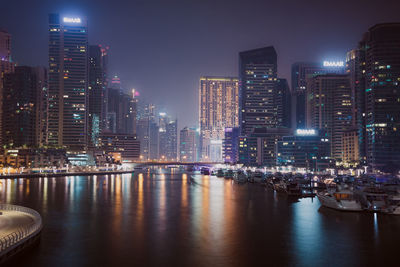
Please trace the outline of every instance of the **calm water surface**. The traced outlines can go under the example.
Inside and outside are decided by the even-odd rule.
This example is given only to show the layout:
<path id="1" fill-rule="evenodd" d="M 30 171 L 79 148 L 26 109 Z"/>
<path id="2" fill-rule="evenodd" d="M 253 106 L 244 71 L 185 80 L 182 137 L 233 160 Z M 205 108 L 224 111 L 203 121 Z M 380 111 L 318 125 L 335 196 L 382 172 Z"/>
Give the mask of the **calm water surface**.
<path id="1" fill-rule="evenodd" d="M 119 175 L 0 180 L 0 202 L 21 205 L 35 209 L 42 215 L 44 226 L 40 244 L 11 262 L 15 266 L 225 266 L 400 266 L 400 217 L 368 213 L 345 213 L 320 207 L 319 201 L 315 198 L 294 200 L 256 184 L 237 185 L 230 180 L 209 176 L 195 175 L 168 169 L 154 169 L 150 172 Z"/>

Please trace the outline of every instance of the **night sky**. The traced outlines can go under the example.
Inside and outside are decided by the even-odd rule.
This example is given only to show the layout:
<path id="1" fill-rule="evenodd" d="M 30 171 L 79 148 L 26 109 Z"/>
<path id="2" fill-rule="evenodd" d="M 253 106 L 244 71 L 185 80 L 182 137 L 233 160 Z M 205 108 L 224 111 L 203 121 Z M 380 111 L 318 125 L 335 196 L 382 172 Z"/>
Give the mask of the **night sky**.
<path id="1" fill-rule="evenodd" d="M 1 5 L 0 27 L 7 29 L 13 36 L 13 59 L 20 65 L 38 65 L 47 66 L 47 48 L 48 34 L 47 15 L 52 12 L 70 15 L 85 15 L 89 22 L 89 44 L 105 44 L 110 46 L 110 75 L 119 75 L 126 89 L 136 88 L 147 101 L 151 101 L 173 116 L 179 116 L 179 128 L 196 125 L 198 118 L 198 80 L 201 75 L 222 76 L 238 76 L 238 52 L 270 45 L 274 46 L 278 54 L 278 72 L 280 77 L 290 79 L 290 66 L 294 61 L 344 60 L 346 51 L 354 48 L 364 32 L 371 26 L 377 23 L 400 21 L 400 0 L 334 0 L 281 0 L 277 1 L 245 0 L 220 1 L 216 0 L 149 0 L 145 1 L 101 0 L 64 1 L 54 0 L 0 0 Z"/>

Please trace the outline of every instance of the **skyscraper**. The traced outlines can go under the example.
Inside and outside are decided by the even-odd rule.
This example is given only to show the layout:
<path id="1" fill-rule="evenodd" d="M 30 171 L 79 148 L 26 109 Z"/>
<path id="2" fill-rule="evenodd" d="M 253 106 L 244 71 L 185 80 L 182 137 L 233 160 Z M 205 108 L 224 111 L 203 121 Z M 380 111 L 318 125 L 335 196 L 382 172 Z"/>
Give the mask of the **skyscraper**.
<path id="1" fill-rule="evenodd" d="M 199 106 L 200 136 L 202 160 L 208 161 L 219 162 L 223 160 L 222 155 L 222 141 L 224 137 L 226 127 L 239 127 L 239 82 L 237 78 L 225 77 L 200 77 L 199 96 Z"/>
<path id="2" fill-rule="evenodd" d="M 88 42 L 87 23 L 84 18 L 76 17 L 64 17 L 57 14 L 49 14 L 49 110 L 48 133 L 48 141 L 50 145 L 59 146 L 65 146 L 72 151 L 82 151 L 86 149 L 88 132 L 87 122 L 88 108 Z"/>
<path id="3" fill-rule="evenodd" d="M 89 100 L 89 110 L 88 114 L 89 126 L 89 144 L 96 147 L 100 145 L 99 140 L 99 136 L 102 130 L 105 129 L 106 121 L 106 117 L 103 116 L 107 113 L 107 108 L 105 99 L 107 95 L 106 85 L 107 87 L 106 63 L 104 51 L 102 47 L 98 45 L 90 45 L 89 48 L 89 84 L 88 88 Z"/>
<path id="4" fill-rule="evenodd" d="M 395 166 L 397 169 L 400 164 L 400 63 L 400 23 L 388 23 L 384 24 L 378 24 L 370 28 L 366 34 L 360 44 L 360 48 L 365 50 L 365 113 L 366 135 L 366 151 L 367 161 L 369 165 L 375 168 L 384 168 L 387 166 Z"/>
<path id="5" fill-rule="evenodd" d="M 159 113 L 159 114 L 159 144 L 158 142 L 159 148 L 159 154 L 160 160 L 177 161 L 177 120 L 173 120 L 164 112 Z"/>
<path id="6" fill-rule="evenodd" d="M 344 63 L 340 61 L 336 62 L 326 61 L 322 63 L 318 62 L 297 62 L 292 65 L 292 74 L 291 78 L 292 86 L 293 106 L 292 115 L 294 118 L 294 128 L 304 129 L 306 126 L 306 97 L 307 85 L 310 79 L 316 76 L 330 73 L 343 74 L 344 72 Z"/>
<path id="7" fill-rule="evenodd" d="M 178 123 L 177 119 L 173 120 L 170 120 L 166 126 L 167 141 L 166 146 L 167 148 L 166 153 L 166 157 L 168 160 L 175 161 L 178 159 L 178 155 L 177 150 L 178 149 L 177 144 L 178 146 L 177 139 L 177 131 Z"/>
<path id="8" fill-rule="evenodd" d="M 288 83 L 286 79 L 278 78 L 277 83 L 277 87 L 275 91 L 275 100 L 277 108 L 277 126 L 280 127 L 285 127 L 290 128 L 292 127 L 291 122 L 291 107 L 292 103 L 290 102 L 292 101 L 290 89 L 288 85 Z"/>
<path id="9" fill-rule="evenodd" d="M 4 75 L 4 89 L 3 93 L 4 97 L 3 111 L 2 115 L 3 119 L 3 125 L 2 132 L 4 144 L 9 148 L 20 148 L 24 146 L 31 147 L 38 147 L 46 144 L 47 116 L 47 72 L 45 68 L 20 66 L 15 68 L 15 73 L 9 73 Z"/>
<path id="10" fill-rule="evenodd" d="M 196 161 L 196 130 L 191 128 L 185 127 L 180 132 L 180 161 L 183 162 L 192 162 Z"/>
<path id="11" fill-rule="evenodd" d="M 5 61 L 10 62 L 11 60 L 11 35 L 6 30 L 2 29 L 0 29 L 0 61 Z"/>
<path id="12" fill-rule="evenodd" d="M 237 127 L 233 128 L 231 127 L 227 127 L 229 128 L 225 128 L 225 137 L 223 141 L 223 154 L 224 162 L 233 164 L 238 162 L 239 154 L 239 143 L 240 129 Z"/>
<path id="13" fill-rule="evenodd" d="M 366 164 L 366 126 L 365 119 L 366 119 L 365 112 L 365 66 L 365 45 L 362 41 L 358 48 L 352 50 L 347 53 L 346 60 L 346 73 L 349 75 L 352 95 L 354 102 L 353 110 L 354 115 L 353 122 L 353 127 L 357 132 L 357 147 L 358 149 L 357 154 L 359 159 L 362 164 Z"/>
<path id="14" fill-rule="evenodd" d="M 2 111 L 3 99 L 3 78 L 6 73 L 9 73 L 14 71 L 14 63 L 11 62 L 11 36 L 6 30 L 2 29 L 0 29 L 0 112 Z M 0 129 L 2 129 L 2 117 L 3 117 L 0 113 Z M 0 146 L 3 145 L 2 136 L 2 134 L 0 134 Z"/>
<path id="15" fill-rule="evenodd" d="M 326 132 L 326 136 L 331 145 L 331 157 L 338 161 L 343 161 L 342 134 L 350 129 L 351 129 L 353 120 L 353 103 L 351 95 L 350 81 L 348 75 L 338 74 L 328 74 L 326 75 L 320 75 L 311 79 L 310 85 L 307 89 L 307 128 L 322 129 Z"/>
<path id="16" fill-rule="evenodd" d="M 252 133 L 254 128 L 265 127 L 276 127 L 278 123 L 277 114 L 277 106 L 275 102 L 275 93 L 277 78 L 277 55 L 274 47 L 271 46 L 239 53 L 239 68 L 240 90 L 240 114 L 241 134 L 246 135 Z"/>

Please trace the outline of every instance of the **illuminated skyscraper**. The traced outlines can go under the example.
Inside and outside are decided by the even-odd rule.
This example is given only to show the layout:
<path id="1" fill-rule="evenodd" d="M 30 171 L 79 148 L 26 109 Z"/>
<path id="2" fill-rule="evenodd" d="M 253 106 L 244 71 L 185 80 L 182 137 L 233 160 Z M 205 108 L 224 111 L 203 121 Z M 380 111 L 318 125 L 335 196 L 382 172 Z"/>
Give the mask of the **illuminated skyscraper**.
<path id="1" fill-rule="evenodd" d="M 277 79 L 277 55 L 274 47 L 271 46 L 239 53 L 239 75 L 241 85 L 240 86 L 240 113 L 241 135 L 247 135 L 253 132 L 254 128 L 268 127 L 269 128 L 278 126 L 277 111 L 277 106 L 275 102 L 275 94 Z"/>
<path id="2" fill-rule="evenodd" d="M 326 61 L 321 63 L 317 62 L 297 62 L 292 65 L 292 84 L 293 106 L 292 115 L 294 119 L 294 127 L 301 129 L 305 128 L 306 124 L 306 99 L 305 97 L 307 89 L 307 84 L 310 79 L 316 76 L 330 73 L 343 74 L 344 72 L 344 62 L 338 61 L 336 62 Z"/>
<path id="3" fill-rule="evenodd" d="M 365 52 L 365 64 L 365 108 L 366 146 L 366 155 L 368 164 L 375 168 L 398 168 L 400 164 L 400 63 L 400 23 L 388 23 L 384 24 L 378 24 L 370 28 L 360 43 L 360 50 Z"/>
<path id="4" fill-rule="evenodd" d="M 3 78 L 6 73 L 9 73 L 14 71 L 14 63 L 11 62 L 11 36 L 6 30 L 0 29 L 0 112 L 2 112 L 3 98 Z M 3 117 L 0 113 L 0 129 L 2 129 L 2 117 Z M 2 134 L 0 134 L 0 146 L 3 145 L 2 138 Z"/>
<path id="5" fill-rule="evenodd" d="M 353 124 L 354 128 L 357 132 L 357 140 L 358 144 L 354 146 L 358 148 L 357 154 L 358 158 L 363 165 L 366 164 L 366 127 L 365 118 L 366 120 L 365 111 L 365 50 L 365 46 L 360 43 L 360 47 L 356 49 L 352 50 L 347 53 L 346 60 L 346 72 L 349 76 L 352 94 L 354 100 L 354 104 L 353 108 L 354 112 Z M 354 132 L 351 132 L 351 135 L 354 135 Z M 350 158 L 347 155 L 346 159 Z"/>
<path id="6" fill-rule="evenodd" d="M 172 120 L 166 113 L 162 112 L 159 115 L 159 154 L 160 160 L 177 161 L 177 120 Z"/>
<path id="7" fill-rule="evenodd" d="M 82 151 L 86 149 L 88 133 L 88 88 L 88 42 L 87 23 L 84 18 L 74 17 L 65 17 L 58 14 L 49 14 L 49 110 L 48 141 L 50 145 L 59 146 L 65 146 L 72 151 Z"/>
<path id="8" fill-rule="evenodd" d="M 105 129 L 106 123 L 106 119 L 105 115 L 107 112 L 107 101 L 104 100 L 107 98 L 107 92 L 106 88 L 107 84 L 106 65 L 106 52 L 101 46 L 97 45 L 90 45 L 89 48 L 89 84 L 88 88 L 89 100 L 89 142 L 91 146 L 99 146 L 99 136 L 102 130 Z"/>
<path id="9" fill-rule="evenodd" d="M 225 77 L 200 77 L 199 96 L 199 111 L 201 152 L 202 160 L 208 161 L 219 162 L 223 160 L 222 155 L 222 140 L 223 142 L 226 127 L 239 127 L 239 82 L 237 78 Z"/>
<path id="10" fill-rule="evenodd" d="M 192 162 L 196 161 L 196 134 L 197 136 L 196 130 L 191 128 L 185 127 L 180 132 L 180 161 L 183 162 Z"/>
<path id="11" fill-rule="evenodd" d="M 326 132 L 326 136 L 331 145 L 331 157 L 336 160 L 341 161 L 343 160 L 343 154 L 342 139 L 343 133 L 352 128 L 353 124 L 353 101 L 351 95 L 351 90 L 349 77 L 347 75 L 339 74 L 329 74 L 317 76 L 311 79 L 309 87 L 307 89 L 307 128 L 322 129 Z"/>
<path id="12" fill-rule="evenodd" d="M 3 125 L 2 132 L 4 143 L 8 148 L 21 148 L 22 146 L 33 147 L 38 147 L 46 144 L 47 120 L 47 69 L 40 67 L 35 68 L 33 67 L 20 66 L 15 68 L 15 72 L 11 73 L 5 74 L 4 79 L 4 89 L 3 93 L 4 97 L 3 112 Z"/>

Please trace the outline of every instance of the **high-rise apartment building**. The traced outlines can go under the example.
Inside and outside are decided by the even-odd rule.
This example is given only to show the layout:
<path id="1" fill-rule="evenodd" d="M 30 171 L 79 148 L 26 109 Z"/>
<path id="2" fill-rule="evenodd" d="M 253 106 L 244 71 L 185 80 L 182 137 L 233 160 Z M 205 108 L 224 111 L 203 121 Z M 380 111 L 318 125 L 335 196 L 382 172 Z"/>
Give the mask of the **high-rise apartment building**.
<path id="1" fill-rule="evenodd" d="M 222 155 L 222 141 L 224 137 L 226 127 L 239 127 L 239 82 L 237 78 L 225 77 L 200 77 L 199 96 L 199 106 L 200 136 L 202 160 L 207 161 L 220 162 L 223 160 Z"/>
<path id="2" fill-rule="evenodd" d="M 240 122 L 242 135 L 247 135 L 253 132 L 254 128 L 271 127 L 275 127 L 278 125 L 277 112 L 277 106 L 275 100 L 275 93 L 277 81 L 277 55 L 274 47 L 271 46 L 239 53 L 239 68 L 240 90 Z"/>
<path id="3" fill-rule="evenodd" d="M 108 94 L 107 121 L 107 130 L 114 133 L 135 134 L 136 130 L 136 108 L 137 102 L 135 98 L 134 93 L 132 95 L 126 93 L 121 89 L 111 88 L 107 88 Z"/>
<path id="4" fill-rule="evenodd" d="M 3 99 L 3 78 L 6 73 L 9 73 L 14 71 L 14 67 L 15 67 L 13 62 L 11 62 L 11 36 L 6 30 L 2 29 L 0 29 L 0 112 L 2 111 Z M 0 129 L 2 129 L 2 117 L 3 117 L 0 113 Z M 2 134 L 0 134 L 0 146 L 4 145 L 3 144 L 2 138 Z"/>
<path id="5" fill-rule="evenodd" d="M 105 57 L 107 56 L 105 49 L 98 45 L 91 45 L 89 48 L 89 60 L 88 64 L 89 68 L 89 83 L 88 87 L 89 103 L 88 119 L 89 131 L 89 144 L 95 147 L 100 146 L 99 137 L 100 133 L 104 130 L 106 125 L 107 103 L 108 102 L 104 100 L 107 98 L 107 82 L 106 65 L 107 61 Z"/>
<path id="6" fill-rule="evenodd" d="M 223 154 L 224 162 L 227 163 L 234 164 L 238 162 L 239 154 L 239 143 L 240 129 L 237 127 L 227 127 L 229 128 L 225 128 L 225 137 L 223 141 Z"/>
<path id="7" fill-rule="evenodd" d="M 191 128 L 185 127 L 180 132 L 180 161 L 183 162 L 195 162 L 196 160 L 196 134 L 197 136 L 196 130 Z"/>
<path id="8" fill-rule="evenodd" d="M 79 17 L 68 17 L 57 14 L 49 14 L 49 109 L 48 132 L 48 141 L 50 145 L 67 147 L 70 151 L 83 151 L 87 148 L 88 127 L 87 123 L 88 113 L 88 31 L 86 19 Z"/>
<path id="9" fill-rule="evenodd" d="M 280 127 L 285 127 L 290 128 L 292 127 L 291 122 L 291 111 L 292 99 L 290 89 L 288 83 L 286 79 L 278 78 L 277 81 L 277 87 L 275 91 L 275 104 L 277 107 L 277 126 Z"/>
<path id="10" fill-rule="evenodd" d="M 39 147 L 46 144 L 47 120 L 47 71 L 45 68 L 20 66 L 15 68 L 15 72 L 4 75 L 4 86 L 3 91 L 4 101 L 2 113 L 3 126 L 2 131 L 4 145 L 9 148 L 20 148 L 24 146 L 31 147 Z"/>
<path id="11" fill-rule="evenodd" d="M 366 138 L 366 155 L 368 164 L 375 168 L 384 168 L 387 166 L 400 166 L 400 63 L 400 23 L 387 23 L 385 24 L 378 24 L 370 28 L 360 43 L 360 50 L 365 52 L 365 116 Z"/>
<path id="12" fill-rule="evenodd" d="M 162 112 L 159 115 L 159 154 L 160 160 L 177 161 L 177 120 L 172 120 L 166 113 Z"/>
<path id="13" fill-rule="evenodd" d="M 344 74 L 344 62 L 340 61 L 325 61 L 321 63 L 319 62 L 297 62 L 292 65 L 292 72 L 291 76 L 292 90 L 293 102 L 292 100 L 293 107 L 292 111 L 293 121 L 293 127 L 295 128 L 304 129 L 306 126 L 306 100 L 307 84 L 311 78 L 320 75 L 331 73 L 340 74 Z"/>
<path id="14" fill-rule="evenodd" d="M 177 132 L 178 123 L 177 119 L 173 120 L 170 120 L 166 126 L 167 141 L 166 144 L 166 158 L 169 160 L 174 161 L 178 160 L 178 155 L 177 151 L 178 147 L 177 148 L 178 143 L 178 139 Z"/>
<path id="15" fill-rule="evenodd" d="M 349 51 L 346 56 L 346 72 L 349 76 L 353 101 L 354 102 L 353 111 L 354 116 L 353 120 L 353 124 L 354 128 L 357 132 L 356 136 L 357 136 L 358 159 L 362 164 L 366 164 L 366 125 L 365 121 L 366 117 L 365 110 L 365 66 L 366 68 L 365 59 L 365 46 L 361 41 L 359 48 Z M 344 159 L 349 159 L 346 155 Z"/>
<path id="16" fill-rule="evenodd" d="M 347 131 L 352 127 L 353 119 L 353 103 L 351 95 L 351 90 L 349 77 L 347 75 L 339 74 L 327 74 L 325 75 L 320 75 L 312 78 L 310 84 L 307 89 L 307 128 L 318 129 L 323 129 L 326 133 L 331 145 L 331 157 L 338 161 L 343 161 L 342 134 Z"/>

